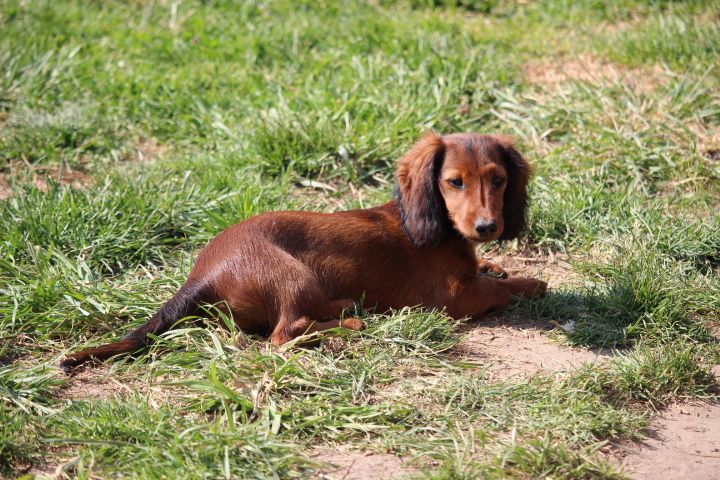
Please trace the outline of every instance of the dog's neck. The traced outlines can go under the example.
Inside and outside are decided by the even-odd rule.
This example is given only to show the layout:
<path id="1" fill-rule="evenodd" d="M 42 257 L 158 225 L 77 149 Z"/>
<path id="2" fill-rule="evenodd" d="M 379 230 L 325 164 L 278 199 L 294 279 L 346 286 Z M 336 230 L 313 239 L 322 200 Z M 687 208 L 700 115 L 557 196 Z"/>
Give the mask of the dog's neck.
<path id="1" fill-rule="evenodd" d="M 386 208 L 390 209 L 398 220 L 404 232 L 413 243 L 420 248 L 437 248 L 444 247 L 449 243 L 454 244 L 454 248 L 461 249 L 465 249 L 475 255 L 475 243 L 463 236 L 454 226 L 450 220 L 447 220 L 447 225 L 443 236 L 440 241 L 433 245 L 428 245 L 418 246 L 412 237 L 411 233 L 406 228 L 404 222 L 405 211 L 404 213 L 402 202 L 397 197 L 380 208 Z"/>

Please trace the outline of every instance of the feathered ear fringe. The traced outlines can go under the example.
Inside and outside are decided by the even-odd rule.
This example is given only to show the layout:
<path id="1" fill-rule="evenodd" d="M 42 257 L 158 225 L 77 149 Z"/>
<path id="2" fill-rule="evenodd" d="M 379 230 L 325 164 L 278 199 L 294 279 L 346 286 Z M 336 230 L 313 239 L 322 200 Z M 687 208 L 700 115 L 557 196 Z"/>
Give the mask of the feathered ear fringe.
<path id="1" fill-rule="evenodd" d="M 416 246 L 436 245 L 447 235 L 448 229 L 447 211 L 438 186 L 438 176 L 444 156 L 445 150 L 442 138 L 439 134 L 432 132 L 427 134 L 412 147 L 400 160 L 397 171 L 398 187 L 396 191 L 396 198 L 400 209 L 403 228 L 409 237 Z"/>
<path id="2" fill-rule="evenodd" d="M 499 239 L 508 240 L 518 237 L 526 225 L 526 215 L 528 204 L 527 187 L 533 170 L 530 165 L 515 147 L 515 141 L 512 137 L 503 135 L 493 135 L 492 137 L 503 147 L 503 161 L 508 173 L 508 182 L 504 193 L 503 214 L 505 227 Z"/>

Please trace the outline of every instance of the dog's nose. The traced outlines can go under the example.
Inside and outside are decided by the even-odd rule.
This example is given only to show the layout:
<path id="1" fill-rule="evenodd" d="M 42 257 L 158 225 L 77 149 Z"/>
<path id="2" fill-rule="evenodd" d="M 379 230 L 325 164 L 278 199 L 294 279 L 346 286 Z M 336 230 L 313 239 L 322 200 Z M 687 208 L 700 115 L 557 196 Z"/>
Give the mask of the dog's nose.
<path id="1" fill-rule="evenodd" d="M 493 220 L 480 219 L 475 225 L 475 228 L 478 233 L 483 235 L 496 233 L 497 227 L 497 223 Z"/>

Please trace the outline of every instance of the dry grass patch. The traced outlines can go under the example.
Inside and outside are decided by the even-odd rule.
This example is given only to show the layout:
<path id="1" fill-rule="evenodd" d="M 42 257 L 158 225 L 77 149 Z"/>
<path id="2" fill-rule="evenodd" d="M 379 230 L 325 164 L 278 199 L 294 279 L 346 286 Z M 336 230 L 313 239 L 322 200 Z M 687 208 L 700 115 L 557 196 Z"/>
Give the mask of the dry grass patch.
<path id="1" fill-rule="evenodd" d="M 660 66 L 629 68 L 605 59 L 588 54 L 582 54 L 576 57 L 559 59 L 558 61 L 550 63 L 540 61 L 527 63 L 523 68 L 526 81 L 530 84 L 553 88 L 557 88 L 570 82 L 578 82 L 585 83 L 595 86 L 607 86 L 617 84 L 628 85 L 638 92 L 645 93 L 654 91 L 658 86 L 666 84 L 668 80 L 668 73 Z"/>

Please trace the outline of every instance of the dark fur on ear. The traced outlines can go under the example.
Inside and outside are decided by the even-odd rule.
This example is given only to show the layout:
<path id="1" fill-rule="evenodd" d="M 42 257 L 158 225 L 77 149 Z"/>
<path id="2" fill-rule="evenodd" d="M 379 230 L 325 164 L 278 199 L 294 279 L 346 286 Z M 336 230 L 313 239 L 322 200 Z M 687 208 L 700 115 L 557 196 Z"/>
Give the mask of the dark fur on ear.
<path id="1" fill-rule="evenodd" d="M 508 240 L 518 237 L 526 225 L 526 215 L 528 203 L 527 188 L 532 172 L 531 166 L 515 147 L 515 141 L 512 137 L 500 135 L 493 135 L 493 138 L 503 147 L 503 161 L 508 173 L 508 182 L 505 190 L 503 204 L 503 214 L 505 226 L 499 240 Z"/>
<path id="2" fill-rule="evenodd" d="M 396 191 L 396 198 L 400 211 L 403 229 L 416 246 L 436 245 L 445 238 L 450 227 L 444 202 L 437 183 L 437 179 L 444 157 L 445 147 L 439 134 L 432 132 L 427 134 L 412 147 L 399 162 L 397 172 L 398 187 Z"/>

